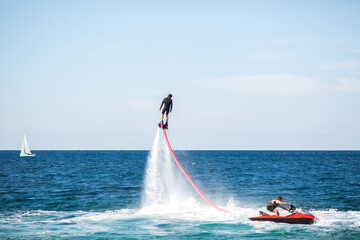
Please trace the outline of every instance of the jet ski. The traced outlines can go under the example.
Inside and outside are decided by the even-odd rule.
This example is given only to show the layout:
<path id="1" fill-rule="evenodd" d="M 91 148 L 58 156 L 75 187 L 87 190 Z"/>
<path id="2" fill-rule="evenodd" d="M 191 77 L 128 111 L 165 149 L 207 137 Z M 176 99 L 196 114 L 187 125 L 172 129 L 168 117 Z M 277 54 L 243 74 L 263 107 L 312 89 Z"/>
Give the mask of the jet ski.
<path id="1" fill-rule="evenodd" d="M 270 221 L 278 223 L 299 224 L 314 224 L 317 219 L 317 218 L 304 209 L 301 209 L 301 211 L 295 211 L 296 209 L 292 204 L 289 210 L 288 210 L 291 214 L 287 216 L 282 216 L 270 215 L 261 211 L 260 212 L 260 216 L 256 217 L 248 218 L 252 221 Z"/>

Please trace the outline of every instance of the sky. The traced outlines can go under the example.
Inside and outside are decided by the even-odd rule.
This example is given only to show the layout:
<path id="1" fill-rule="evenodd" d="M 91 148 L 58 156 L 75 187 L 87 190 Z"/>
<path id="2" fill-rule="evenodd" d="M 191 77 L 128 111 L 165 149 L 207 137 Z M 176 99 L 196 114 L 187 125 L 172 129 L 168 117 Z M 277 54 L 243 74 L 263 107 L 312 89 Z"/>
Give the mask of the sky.
<path id="1" fill-rule="evenodd" d="M 126 1 L 36 0 L 30 1 L 0 0 L 0 150 L 19 150 L 25 133 L 31 150 L 150 150 L 160 119 L 159 106 L 169 92 L 173 95 L 173 110 L 169 117 L 169 137 L 174 149 L 183 150 L 360 150 L 360 1 L 341 0 L 297 1 L 231 1 L 227 0 L 217 1 Z"/>

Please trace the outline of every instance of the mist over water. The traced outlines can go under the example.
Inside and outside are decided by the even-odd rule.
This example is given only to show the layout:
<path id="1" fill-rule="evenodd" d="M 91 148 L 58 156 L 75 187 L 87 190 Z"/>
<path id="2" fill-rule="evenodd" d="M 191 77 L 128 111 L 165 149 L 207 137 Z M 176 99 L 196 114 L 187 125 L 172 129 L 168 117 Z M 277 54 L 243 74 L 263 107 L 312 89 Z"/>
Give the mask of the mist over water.
<path id="1" fill-rule="evenodd" d="M 168 212 L 181 211 L 194 207 L 196 202 L 194 195 L 195 193 L 186 181 L 186 180 L 174 162 L 166 144 L 161 129 L 158 129 L 155 137 L 151 151 L 148 157 L 144 182 L 144 189 L 142 199 L 142 207 L 144 211 Z"/>

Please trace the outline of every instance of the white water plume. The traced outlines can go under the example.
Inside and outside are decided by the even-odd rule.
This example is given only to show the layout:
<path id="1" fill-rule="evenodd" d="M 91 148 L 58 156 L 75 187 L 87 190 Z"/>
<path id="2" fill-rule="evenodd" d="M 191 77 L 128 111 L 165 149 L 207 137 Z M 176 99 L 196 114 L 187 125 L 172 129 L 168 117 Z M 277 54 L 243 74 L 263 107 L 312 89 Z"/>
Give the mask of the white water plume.
<path id="1" fill-rule="evenodd" d="M 162 130 L 158 128 L 153 144 L 150 155 L 148 157 L 145 180 L 144 183 L 144 189 L 142 199 L 142 205 L 143 211 L 147 209 L 151 211 L 164 212 L 168 212 L 179 211 L 185 208 L 196 209 L 198 204 L 194 196 L 194 192 L 190 187 L 175 164 L 168 149 L 164 138 L 161 134 Z"/>

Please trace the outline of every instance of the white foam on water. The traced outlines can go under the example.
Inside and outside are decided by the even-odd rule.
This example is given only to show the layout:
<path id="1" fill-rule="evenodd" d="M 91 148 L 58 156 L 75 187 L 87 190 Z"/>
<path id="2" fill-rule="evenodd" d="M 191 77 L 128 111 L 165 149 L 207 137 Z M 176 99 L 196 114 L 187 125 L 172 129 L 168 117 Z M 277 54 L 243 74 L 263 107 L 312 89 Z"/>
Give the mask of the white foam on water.
<path id="1" fill-rule="evenodd" d="M 352 229 L 358 232 L 360 224 L 360 211 L 338 211 L 333 209 L 327 210 L 314 210 L 310 212 L 319 219 L 314 225 L 295 225 L 282 223 L 264 222 L 253 222 L 248 219 L 249 217 L 258 216 L 258 211 L 264 208 L 246 208 L 236 205 L 230 200 L 226 205 L 220 206 L 232 212 L 226 213 L 218 211 L 208 206 L 195 203 L 199 207 L 195 209 L 186 209 L 172 208 L 171 204 L 166 209 L 165 204 L 159 205 L 154 205 L 139 209 L 124 209 L 100 212 L 72 211 L 43 211 L 39 210 L 29 211 L 22 211 L 4 214 L 0 214 L 0 224 L 3 230 L 13 231 L 15 235 L 17 230 L 21 229 L 21 235 L 26 236 L 43 236 L 67 234 L 67 236 L 88 236 L 99 232 L 120 233 L 126 233 L 133 231 L 133 228 L 142 233 L 146 233 L 151 232 L 158 235 L 170 234 L 157 226 L 160 224 L 166 224 L 183 225 L 184 230 L 200 224 L 234 224 L 234 227 L 239 224 L 243 224 L 248 227 L 249 233 L 267 233 L 273 231 L 282 231 L 289 232 L 299 229 L 312 232 L 331 232 L 346 231 L 346 229 Z"/>
<path id="2" fill-rule="evenodd" d="M 349 211 L 345 212 L 343 211 L 339 211 L 335 209 L 328 209 L 330 210 L 312 211 L 312 214 L 318 218 L 317 222 L 316 223 L 317 226 L 326 227 L 330 226 L 333 227 L 339 227 L 346 226 L 356 228 L 356 227 L 360 227 L 360 212 L 358 211 Z"/>
<path id="3" fill-rule="evenodd" d="M 72 211 L 44 211 L 40 210 L 28 211 L 22 211 L 5 214 L 0 214 L 0 224 L 18 223 L 22 224 L 39 222 L 46 223 L 69 223 L 92 222 L 100 222 L 113 221 L 125 219 L 142 218 L 151 218 L 151 216 L 156 216 L 171 219 L 178 219 L 192 221 L 192 220 L 215 221 L 219 221 L 247 223 L 259 223 L 257 222 L 252 222 L 247 219 L 250 217 L 257 216 L 259 211 L 265 209 L 259 208 L 260 209 L 246 208 L 235 206 L 229 208 L 229 205 L 221 206 L 228 209 L 231 213 L 220 212 L 209 207 L 199 205 L 199 209 L 188 211 L 179 211 L 176 209 L 173 211 L 166 210 L 153 212 L 146 209 L 124 209 L 100 212 Z M 318 218 L 316 224 L 314 225 L 324 227 L 345 225 L 351 227 L 360 227 L 360 211 L 340 211 L 333 209 L 328 210 L 311 211 L 312 214 Z"/>

